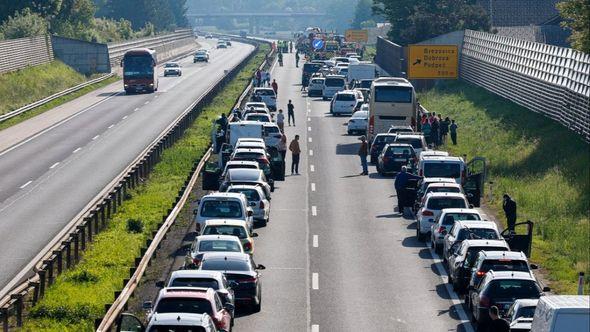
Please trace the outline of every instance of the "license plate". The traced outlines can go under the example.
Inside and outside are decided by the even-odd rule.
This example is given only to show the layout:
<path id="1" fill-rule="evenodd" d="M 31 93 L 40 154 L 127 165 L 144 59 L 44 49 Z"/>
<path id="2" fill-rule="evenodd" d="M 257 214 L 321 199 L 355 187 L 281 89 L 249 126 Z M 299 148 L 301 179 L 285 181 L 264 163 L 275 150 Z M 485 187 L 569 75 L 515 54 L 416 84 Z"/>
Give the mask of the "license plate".
<path id="1" fill-rule="evenodd" d="M 405 162 L 406 160 L 402 158 L 400 159 L 401 158 L 397 158 L 393 160 L 396 162 Z"/>

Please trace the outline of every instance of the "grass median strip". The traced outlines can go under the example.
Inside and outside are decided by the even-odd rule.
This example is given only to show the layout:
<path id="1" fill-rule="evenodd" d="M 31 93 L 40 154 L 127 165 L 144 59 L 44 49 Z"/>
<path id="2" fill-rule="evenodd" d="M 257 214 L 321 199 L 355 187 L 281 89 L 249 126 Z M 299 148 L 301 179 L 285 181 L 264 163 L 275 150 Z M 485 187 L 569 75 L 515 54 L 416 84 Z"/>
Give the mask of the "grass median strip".
<path id="1" fill-rule="evenodd" d="M 504 215 L 502 209 L 502 193 L 509 193 L 518 203 L 518 221 L 530 220 L 535 222 L 535 234 L 532 251 L 532 260 L 539 263 L 547 271 L 553 290 L 559 293 L 576 294 L 578 272 L 585 272 L 586 276 L 590 275 L 589 250 L 590 245 L 589 234 L 590 170 L 588 166 L 590 162 L 589 147 L 579 136 L 541 114 L 537 114 L 475 86 L 460 82 L 448 82 L 420 95 L 420 101 L 427 109 L 456 120 L 458 124 L 458 146 L 450 145 L 450 139 L 447 147 L 454 155 L 483 156 L 489 161 L 489 181 L 493 181 L 494 194 L 492 202 L 487 202 L 500 216 Z M 589 281 L 587 276 L 585 289 L 588 291 Z"/>
<path id="2" fill-rule="evenodd" d="M 124 203 L 113 217 L 107 229 L 97 235 L 84 254 L 80 263 L 75 267 L 59 276 L 41 301 L 31 309 L 25 323 L 24 330 L 39 331 L 92 331 L 94 327 L 94 319 L 104 316 L 104 305 L 114 301 L 114 292 L 120 290 L 124 279 L 129 277 L 129 269 L 133 264 L 148 236 L 156 229 L 158 223 L 171 205 L 195 162 L 203 156 L 209 146 L 211 125 L 212 121 L 222 113 L 231 109 L 235 101 L 248 83 L 257 67 L 263 62 L 268 49 L 268 45 L 262 45 L 257 53 L 240 72 L 202 111 L 199 117 L 185 133 L 183 138 L 163 153 L 161 161 L 156 165 L 148 180 L 130 193 L 132 197 Z"/>

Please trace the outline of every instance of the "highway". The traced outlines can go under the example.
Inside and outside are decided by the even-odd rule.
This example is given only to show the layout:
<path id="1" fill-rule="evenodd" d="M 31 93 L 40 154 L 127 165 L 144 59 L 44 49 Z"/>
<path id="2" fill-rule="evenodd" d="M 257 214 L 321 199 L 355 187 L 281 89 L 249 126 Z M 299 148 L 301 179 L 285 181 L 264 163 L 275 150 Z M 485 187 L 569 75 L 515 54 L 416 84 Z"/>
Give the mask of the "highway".
<path id="1" fill-rule="evenodd" d="M 179 77 L 164 77 L 160 68 L 159 91 L 153 94 L 124 95 L 120 81 L 98 91 L 98 95 L 92 93 L 62 106 L 69 115 L 62 120 L 49 124 L 42 130 L 31 134 L 19 132 L 13 135 L 20 135 L 23 139 L 8 147 L 0 147 L 0 247 L 0 290 L 22 270 L 63 228 L 74 217 L 196 99 L 228 71 L 254 50 L 254 46 L 236 43 L 231 48 L 211 51 L 211 62 L 193 64 L 191 55 L 178 61 L 183 67 L 183 75 Z M 216 40 L 206 41 L 204 46 L 212 48 Z M 84 103 L 85 98 L 92 100 Z"/>

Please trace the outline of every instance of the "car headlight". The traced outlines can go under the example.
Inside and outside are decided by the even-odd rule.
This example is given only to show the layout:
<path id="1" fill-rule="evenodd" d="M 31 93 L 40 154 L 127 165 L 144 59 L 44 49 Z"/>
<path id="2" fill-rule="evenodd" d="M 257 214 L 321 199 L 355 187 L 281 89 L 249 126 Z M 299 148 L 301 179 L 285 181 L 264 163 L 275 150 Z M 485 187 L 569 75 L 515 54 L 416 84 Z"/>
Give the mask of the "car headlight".
<path id="1" fill-rule="evenodd" d="M 128 84 L 124 84 L 124 87 L 128 87 L 129 85 Z"/>
<path id="2" fill-rule="evenodd" d="M 155 84 L 151 83 L 150 82 L 149 86 L 153 86 Z"/>

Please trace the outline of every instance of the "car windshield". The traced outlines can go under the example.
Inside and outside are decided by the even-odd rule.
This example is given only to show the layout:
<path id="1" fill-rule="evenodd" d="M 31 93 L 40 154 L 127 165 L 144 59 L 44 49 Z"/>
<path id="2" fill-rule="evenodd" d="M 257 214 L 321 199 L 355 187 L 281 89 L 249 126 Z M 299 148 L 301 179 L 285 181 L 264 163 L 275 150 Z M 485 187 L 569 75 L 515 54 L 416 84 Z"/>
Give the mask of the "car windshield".
<path id="1" fill-rule="evenodd" d="M 525 306 L 519 308 L 513 318 L 515 319 L 520 317 L 525 318 L 533 318 L 534 316 L 535 311 L 536 307 L 534 306 Z"/>
<path id="2" fill-rule="evenodd" d="M 215 200 L 205 200 L 201 208 L 200 215 L 203 217 L 228 218 L 242 218 L 242 207 L 240 203 L 236 201 L 230 200 L 223 201 Z"/>
<path id="3" fill-rule="evenodd" d="M 241 239 L 245 239 L 248 236 L 246 231 L 243 226 L 221 225 L 207 225 L 203 231 L 203 235 L 231 235 L 236 236 Z"/>
<path id="4" fill-rule="evenodd" d="M 456 187 L 428 187 L 426 191 L 426 194 L 432 192 L 442 192 L 459 193 L 461 192 L 460 188 Z"/>
<path id="5" fill-rule="evenodd" d="M 267 115 L 263 115 L 251 114 L 246 117 L 246 120 L 251 121 L 269 122 L 271 121 Z"/>
<path id="6" fill-rule="evenodd" d="M 216 279 L 209 278 L 203 278 L 186 277 L 182 278 L 176 278 L 171 281 L 170 287 L 196 287 L 211 288 L 215 290 L 219 290 L 219 285 Z"/>
<path id="7" fill-rule="evenodd" d="M 250 266 L 246 261 L 226 260 L 205 260 L 201 265 L 201 270 L 208 270 L 223 271 L 227 270 L 232 271 L 250 271 Z"/>
<path id="8" fill-rule="evenodd" d="M 144 78 L 148 78 L 152 77 L 154 73 L 153 66 L 153 58 L 149 55 L 142 56 L 141 54 L 136 56 L 125 56 L 124 61 L 124 76 L 129 77 Z"/>
<path id="9" fill-rule="evenodd" d="M 256 189 L 237 189 L 233 188 L 235 189 L 230 189 L 229 192 L 239 193 L 243 193 L 246 197 L 249 202 L 256 202 L 260 200 L 260 197 Z"/>
<path id="10" fill-rule="evenodd" d="M 396 147 L 389 146 L 386 152 L 387 157 L 388 156 L 396 156 L 410 158 L 414 157 L 414 153 L 413 149 L 410 148 L 412 147 L 400 147 L 396 146 Z"/>
<path id="11" fill-rule="evenodd" d="M 466 204 L 464 199 L 460 198 L 446 197 L 439 197 L 435 198 L 428 199 L 427 208 L 430 210 L 440 210 L 450 208 L 467 208 Z"/>
<path id="12" fill-rule="evenodd" d="M 499 235 L 494 229 L 486 228 L 464 228 L 466 229 L 461 229 L 456 239 L 460 241 L 467 239 L 487 239 L 492 240 L 499 239 Z"/>
<path id="13" fill-rule="evenodd" d="M 202 313 L 212 314 L 212 308 L 211 303 L 208 299 L 194 298 L 165 298 L 158 302 L 155 312 L 160 313 L 187 313 L 204 314 Z"/>
<path id="14" fill-rule="evenodd" d="M 356 99 L 354 95 L 352 94 L 337 94 L 336 96 L 336 100 L 339 101 L 355 101 Z"/>
<path id="15" fill-rule="evenodd" d="M 421 139 L 417 138 L 401 137 L 396 137 L 398 138 L 394 141 L 397 143 L 402 143 L 409 144 L 416 149 L 422 149 L 423 147 L 423 143 Z"/>
<path id="16" fill-rule="evenodd" d="M 376 136 L 374 141 L 373 144 L 379 144 L 388 143 L 393 143 L 391 142 L 395 141 L 396 137 L 395 135 L 379 135 L 377 136 Z"/>
<path id="17" fill-rule="evenodd" d="M 528 272 L 529 270 L 528 266 L 526 262 L 522 260 L 500 259 L 496 259 L 492 260 L 485 260 L 481 265 L 480 269 L 486 272 L 490 270 L 499 271 L 519 271 Z"/>
<path id="18" fill-rule="evenodd" d="M 486 292 L 488 296 L 497 299 L 501 299 L 505 298 L 512 299 L 521 299 L 526 298 L 535 299 L 540 297 L 540 292 L 539 288 L 535 282 L 531 280 L 511 279 L 502 279 L 491 281 L 488 289 Z"/>
<path id="19" fill-rule="evenodd" d="M 461 177 L 461 169 L 460 164 L 456 163 L 440 162 L 428 162 L 424 164 L 424 177 L 438 177 L 457 178 Z"/>
<path id="20" fill-rule="evenodd" d="M 367 119 L 368 117 L 368 112 L 364 111 L 356 111 L 352 116 L 352 118 L 357 119 Z"/>
<path id="21" fill-rule="evenodd" d="M 481 220 L 481 219 L 478 214 L 470 213 L 448 213 L 444 215 L 443 224 L 444 225 L 453 225 L 456 221 L 465 220 Z"/>
<path id="22" fill-rule="evenodd" d="M 249 169 L 255 169 L 259 168 L 255 165 L 249 164 L 228 164 L 227 167 L 227 169 L 229 169 L 244 168 Z"/>
<path id="23" fill-rule="evenodd" d="M 149 332 L 206 332 L 205 328 L 200 326 L 189 326 L 167 325 L 157 325 L 155 326 L 151 326 L 148 331 Z"/>
<path id="24" fill-rule="evenodd" d="M 230 252 L 241 252 L 240 246 L 236 241 L 222 240 L 205 240 L 199 242 L 199 246 L 198 250 L 201 252 L 229 251 Z"/>
<path id="25" fill-rule="evenodd" d="M 360 87 L 366 89 L 370 89 L 372 82 L 372 80 L 362 80 L 361 83 Z"/>
<path id="26" fill-rule="evenodd" d="M 379 86 L 375 88 L 375 102 L 382 102 L 405 103 L 412 103 L 412 87 L 383 86 Z"/>
<path id="27" fill-rule="evenodd" d="M 345 82 L 343 78 L 326 78 L 324 84 L 329 87 L 343 87 L 345 84 Z"/>
<path id="28" fill-rule="evenodd" d="M 167 63 L 166 65 L 165 63 L 165 68 L 174 68 L 179 67 L 179 65 L 174 63 Z"/>

